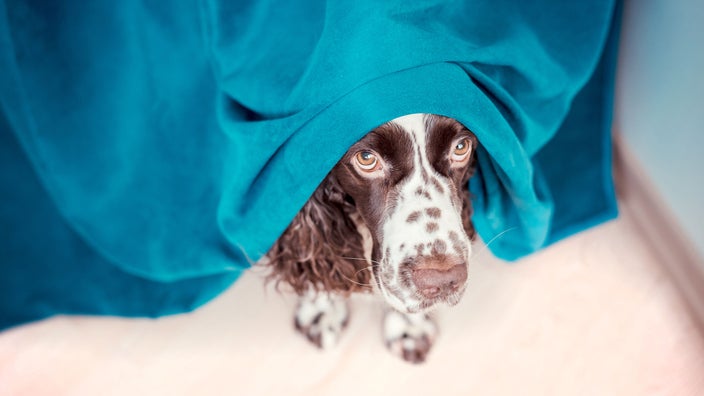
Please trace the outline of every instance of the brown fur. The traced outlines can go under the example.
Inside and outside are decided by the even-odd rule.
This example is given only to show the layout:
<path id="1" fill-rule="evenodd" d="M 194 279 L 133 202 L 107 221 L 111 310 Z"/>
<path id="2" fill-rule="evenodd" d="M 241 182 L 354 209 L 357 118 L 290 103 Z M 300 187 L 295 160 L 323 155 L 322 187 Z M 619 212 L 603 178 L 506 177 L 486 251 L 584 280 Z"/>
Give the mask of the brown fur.
<path id="1" fill-rule="evenodd" d="M 277 285 L 282 282 L 291 286 L 298 295 L 302 294 L 308 289 L 342 292 L 346 294 L 351 292 L 370 291 L 371 274 L 363 254 L 362 240 L 350 215 L 355 209 L 353 205 L 345 200 L 346 196 L 333 176 L 329 174 L 277 241 L 268 254 L 271 270 L 268 279 L 276 281 Z"/>

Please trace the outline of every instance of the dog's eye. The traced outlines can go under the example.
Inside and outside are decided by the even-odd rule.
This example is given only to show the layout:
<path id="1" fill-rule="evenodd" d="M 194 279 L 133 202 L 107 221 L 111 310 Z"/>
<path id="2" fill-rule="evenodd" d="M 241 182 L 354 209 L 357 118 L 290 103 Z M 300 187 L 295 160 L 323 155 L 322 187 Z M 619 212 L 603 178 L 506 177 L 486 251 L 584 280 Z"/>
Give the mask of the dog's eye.
<path id="1" fill-rule="evenodd" d="M 355 159 L 360 169 L 367 172 L 371 172 L 377 169 L 379 162 L 376 155 L 369 151 L 360 151 L 355 155 Z"/>
<path id="2" fill-rule="evenodd" d="M 471 145 L 469 138 L 465 138 L 456 143 L 453 149 L 451 157 L 453 161 L 461 162 L 467 159 L 470 153 Z"/>

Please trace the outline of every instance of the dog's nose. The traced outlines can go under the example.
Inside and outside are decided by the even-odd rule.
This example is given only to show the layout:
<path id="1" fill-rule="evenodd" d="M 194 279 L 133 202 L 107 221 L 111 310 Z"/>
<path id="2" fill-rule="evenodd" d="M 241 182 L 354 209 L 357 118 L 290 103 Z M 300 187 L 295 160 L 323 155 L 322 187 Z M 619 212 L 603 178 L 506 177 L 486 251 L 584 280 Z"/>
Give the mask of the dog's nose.
<path id="1" fill-rule="evenodd" d="M 467 278 L 467 265 L 462 259 L 451 257 L 442 256 L 436 257 L 424 258 L 414 266 L 411 277 L 413 282 L 421 295 L 427 298 L 441 297 L 452 293 L 458 290 L 465 282 Z"/>

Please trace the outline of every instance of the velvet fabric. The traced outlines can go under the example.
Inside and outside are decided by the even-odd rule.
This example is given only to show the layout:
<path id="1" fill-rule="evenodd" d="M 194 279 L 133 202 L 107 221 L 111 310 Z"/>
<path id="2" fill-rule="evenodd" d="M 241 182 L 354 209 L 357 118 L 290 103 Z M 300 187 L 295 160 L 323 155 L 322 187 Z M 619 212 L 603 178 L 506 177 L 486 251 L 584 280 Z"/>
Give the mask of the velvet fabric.
<path id="1" fill-rule="evenodd" d="M 610 124 L 619 3 L 609 0 L 583 2 L 483 0 L 441 1 L 228 1 L 212 0 L 154 1 L 0 0 L 0 256 L 0 328 L 61 313 L 155 316 L 192 310 L 231 285 L 243 271 L 266 252 L 347 148 L 376 126 L 401 115 L 423 112 L 452 116 L 472 130 L 480 141 L 478 174 L 471 181 L 477 231 L 495 255 L 512 261 L 616 214 L 610 170 Z"/>

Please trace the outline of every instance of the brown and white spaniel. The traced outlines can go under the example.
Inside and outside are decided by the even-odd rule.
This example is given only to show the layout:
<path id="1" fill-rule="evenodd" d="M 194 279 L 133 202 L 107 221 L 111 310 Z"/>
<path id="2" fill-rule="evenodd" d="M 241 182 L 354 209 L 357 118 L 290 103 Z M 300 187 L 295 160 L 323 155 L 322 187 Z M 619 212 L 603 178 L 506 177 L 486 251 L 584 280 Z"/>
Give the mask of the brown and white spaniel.
<path id="1" fill-rule="evenodd" d="M 438 332 L 427 312 L 437 304 L 457 305 L 467 285 L 467 271 L 474 231 L 470 218 L 472 211 L 467 183 L 473 172 L 477 138 L 455 119 L 430 114 L 412 114 L 395 119 L 373 130 L 351 147 L 328 175 L 269 252 L 264 262 L 271 270 L 269 278 L 291 287 L 301 297 L 294 320 L 296 328 L 317 346 L 325 348 L 336 343 L 348 320 L 348 305 L 346 299 L 350 293 L 372 291 L 381 295 L 388 305 L 383 325 L 386 344 L 393 353 L 410 362 L 423 362 Z"/>

